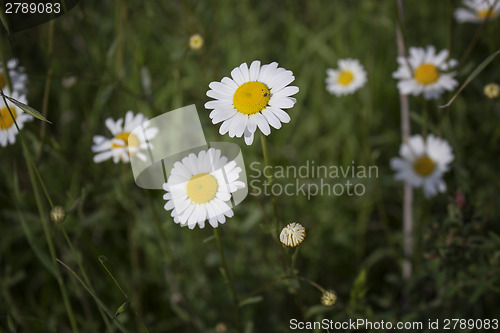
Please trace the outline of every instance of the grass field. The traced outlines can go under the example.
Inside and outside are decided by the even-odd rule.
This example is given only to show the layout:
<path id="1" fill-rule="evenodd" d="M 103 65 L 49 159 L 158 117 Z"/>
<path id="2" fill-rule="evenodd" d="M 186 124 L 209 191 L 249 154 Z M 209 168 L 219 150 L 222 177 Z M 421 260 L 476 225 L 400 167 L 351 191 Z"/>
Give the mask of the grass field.
<path id="1" fill-rule="evenodd" d="M 398 21 L 397 1 L 293 1 L 231 0 L 203 1 L 114 1 L 83 1 L 58 19 L 9 35 L 3 28 L 0 46 L 3 64 L 16 57 L 27 73 L 27 104 L 44 114 L 51 124 L 36 120 L 26 123 L 15 143 L 0 149 L 0 332 L 290 332 L 290 320 L 309 321 L 357 319 L 424 322 L 445 318 L 500 319 L 500 253 L 499 100 L 485 97 L 482 87 L 491 82 L 500 83 L 497 57 L 467 85 L 448 108 L 442 108 L 481 63 L 500 48 L 500 19 L 478 24 L 457 22 L 452 14 L 462 1 L 402 1 L 404 16 Z M 128 109 L 152 119 L 166 112 L 195 103 L 207 142 L 234 142 L 241 147 L 251 192 L 214 236 L 213 227 L 182 229 L 164 209 L 163 190 L 144 190 L 135 184 L 130 165 L 108 161 L 96 164 L 91 150 L 94 135 L 108 135 L 105 119 L 123 117 Z M 232 68 L 257 60 L 265 64 L 275 61 L 295 74 L 296 104 L 287 110 L 292 120 L 266 138 L 275 184 L 296 183 L 293 177 L 279 177 L 277 166 L 376 167 L 373 177 L 342 177 L 328 181 L 361 184 L 363 195 L 265 195 L 262 191 L 265 163 L 259 134 L 249 147 L 241 139 L 219 134 L 219 125 L 212 124 L 205 106 L 209 83 L 230 75 Z M 426 199 L 420 189 L 413 189 L 413 242 L 411 258 L 405 257 L 403 227 L 403 182 L 395 180 L 389 161 L 397 156 L 402 141 L 399 91 L 392 73 L 398 69 L 397 26 L 403 30 L 405 48 L 434 45 L 437 50 L 448 49 L 459 64 L 456 70 L 459 86 L 433 101 L 419 96 L 409 96 L 411 134 L 433 134 L 448 141 L 455 157 L 444 176 L 447 191 Z M 352 95 L 336 97 L 325 90 L 326 68 L 336 68 L 338 59 L 357 58 L 367 72 L 367 83 Z M 305 241 L 295 249 L 282 246 L 275 232 L 275 218 L 280 229 L 292 222 L 299 222 L 307 229 Z M 333 307 L 321 305 L 323 290 L 334 290 L 338 298 Z M 58 225 L 49 218 L 54 205 L 64 208 L 66 219 Z M 205 42 L 200 50 L 189 49 L 189 37 L 198 32 Z M 401 276 L 404 260 L 410 260 L 414 269 L 410 277 Z M 477 332 L 477 327 L 457 327 L 449 332 Z M 316 184 L 319 179 L 310 176 L 299 179 L 301 183 Z M 220 240 L 227 265 L 220 258 Z M 370 332 L 363 327 L 355 332 Z"/>

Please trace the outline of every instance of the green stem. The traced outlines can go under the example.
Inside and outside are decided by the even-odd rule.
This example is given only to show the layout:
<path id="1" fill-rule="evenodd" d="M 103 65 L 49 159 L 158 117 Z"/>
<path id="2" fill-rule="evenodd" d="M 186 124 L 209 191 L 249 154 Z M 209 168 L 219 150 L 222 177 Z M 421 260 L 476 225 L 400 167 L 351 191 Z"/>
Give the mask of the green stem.
<path id="1" fill-rule="evenodd" d="M 59 264 L 60 264 L 64 267 L 71 273 L 72 273 L 77 280 L 94 299 L 101 309 L 106 313 L 109 318 L 113 318 L 111 311 L 107 308 L 105 304 L 101 301 L 92 289 L 88 286 L 85 283 L 74 271 L 59 259 L 56 259 Z M 122 332 L 129 332 L 122 325 L 119 321 L 113 320 L 113 321 L 119 328 Z"/>
<path id="2" fill-rule="evenodd" d="M 485 25 L 486 24 L 488 20 L 485 20 L 485 21 L 481 23 L 479 27 L 477 28 L 476 32 L 468 46 L 459 62 L 458 66 L 456 67 L 456 71 L 457 70 L 462 67 L 462 66 L 466 61 L 470 55 L 475 46 L 479 39 L 481 34 L 484 29 Z"/>
<path id="3" fill-rule="evenodd" d="M 238 296 L 235 290 L 227 265 L 222 245 L 220 236 L 218 230 L 218 228 L 214 228 L 214 233 L 217 243 L 217 245 L 222 265 L 221 270 L 232 295 L 234 308 L 235 322 L 238 332 L 241 332 L 241 319 Z"/>
<path id="4" fill-rule="evenodd" d="M 110 271 L 104 262 L 109 260 L 107 258 L 107 257 L 101 255 L 98 258 L 101 263 L 101 264 L 105 269 L 115 284 L 119 289 L 125 297 L 127 299 L 128 299 L 128 295 L 125 292 L 121 287 L 117 280 L 116 280 L 114 276 Z"/>
<path id="5" fill-rule="evenodd" d="M 49 28 L 48 51 L 48 66 L 43 97 L 42 111 L 42 115 L 46 118 L 48 110 L 48 105 L 50 88 L 52 76 L 52 70 L 53 48 L 54 22 L 54 19 L 49 22 Z M 42 122 L 40 132 L 40 145 L 38 153 L 38 156 L 40 156 L 42 152 L 45 139 L 46 129 L 46 122 Z"/>
<path id="6" fill-rule="evenodd" d="M 296 260 L 298 256 L 299 250 L 299 246 L 297 246 L 296 245 L 295 250 L 292 256 L 291 263 L 291 268 L 290 266 L 291 272 L 289 273 L 293 276 L 295 276 L 295 268 Z"/>
<path id="7" fill-rule="evenodd" d="M 0 55 L 2 59 L 2 67 L 4 75 L 5 81 L 6 79 L 6 84 L 9 91 L 10 92 L 12 92 L 12 83 L 10 78 L 9 71 L 7 65 L 7 61 L 6 59 L 2 41 L 2 39 L 0 36 Z"/>
<path id="8" fill-rule="evenodd" d="M 422 118 L 422 136 L 425 138 L 427 136 L 429 125 L 428 105 L 428 104 L 426 99 L 423 99 Z"/>
<path id="9" fill-rule="evenodd" d="M 45 238 L 47 243 L 54 268 L 57 267 L 55 251 L 45 211 L 41 200 L 38 186 L 34 173 L 36 174 L 41 185 L 44 190 L 45 194 L 51 205 L 53 207 L 52 201 L 51 201 L 47 191 L 36 166 L 33 161 L 16 120 L 8 104 L 2 89 L 0 87 L 0 93 L 17 130 L 20 138 L 26 163 L 36 202 L 38 208 L 44 231 Z M 76 323 L 71 305 L 69 301 L 68 295 L 59 270 L 55 269 L 57 283 L 58 283 L 66 310 L 73 332 L 79 332 Z M 9 76 L 7 72 L 5 76 Z"/>
<path id="10" fill-rule="evenodd" d="M 413 194 L 412 189 L 409 183 L 405 181 L 404 185 L 403 200 L 403 240 L 405 259 L 403 263 L 402 272 L 403 279 L 406 283 L 409 281 L 412 275 L 413 239 Z M 400 94 L 401 131 L 403 143 L 407 144 L 411 131 L 409 112 L 409 100 L 407 95 Z M 397 10 L 397 19 L 398 23 L 396 28 L 397 36 L 398 56 L 405 56 L 406 48 L 406 44 L 404 39 L 403 10 L 403 5 L 402 0 L 396 0 Z M 408 307 L 408 301 L 409 297 L 407 288 L 405 287 L 402 292 L 403 294 L 403 305 Z"/>
<path id="11" fill-rule="evenodd" d="M 83 278 L 88 286 L 89 289 L 93 291 L 93 288 L 89 278 L 88 277 L 79 256 L 77 254 L 75 250 L 71 240 L 68 235 L 65 229 L 61 226 L 60 230 L 61 230 L 66 241 L 71 250 L 72 254 L 76 261 L 78 267 L 82 273 Z M 106 327 L 109 332 L 113 332 L 109 322 L 108 318 L 103 310 L 99 305 L 98 307 L 98 311 L 99 311 L 102 318 L 105 323 Z"/>
<path id="12" fill-rule="evenodd" d="M 102 265 L 105 269 L 115 284 L 119 289 L 128 301 L 129 297 L 128 296 L 117 281 L 112 273 L 105 264 L 104 262 L 109 260 L 106 257 L 102 255 L 98 258 Z M 133 304 L 130 304 L 134 314 L 136 316 L 138 327 L 139 330 L 143 330 L 145 332 L 149 332 L 147 328 L 138 313 Z"/>
<path id="13" fill-rule="evenodd" d="M 294 279 L 306 282 L 307 283 L 313 287 L 317 289 L 323 294 L 326 290 L 319 285 L 319 284 L 304 277 L 296 275 L 292 276 L 288 275 L 287 276 L 283 276 L 272 281 L 252 292 L 246 296 L 242 299 L 242 302 L 269 289 L 278 283 L 282 281 L 291 280 L 289 279 Z"/>
<path id="14" fill-rule="evenodd" d="M 33 167 L 28 163 L 28 169 L 30 180 L 32 184 L 36 202 L 42 222 L 45 237 L 49 250 L 50 255 L 54 266 L 57 266 L 56 261 L 55 249 L 46 217 L 46 213 L 43 207 L 42 201 L 40 197 L 39 189 L 34 176 Z M 56 279 L 60 289 L 68 316 L 73 332 L 78 332 L 78 329 L 71 306 L 66 289 L 59 271 L 60 270 L 56 269 Z M 27 154 L 28 154 L 26 149 L 23 149 L 25 154 L 26 160 L 28 160 Z"/>
<path id="15" fill-rule="evenodd" d="M 125 3 L 121 0 L 116 0 L 115 13 L 115 34 L 118 41 L 116 53 L 115 66 L 116 74 L 120 81 L 123 77 L 122 64 L 123 66 L 124 38 L 124 25 L 126 12 Z"/>
<path id="16" fill-rule="evenodd" d="M 265 135 L 261 133 L 261 138 L 262 148 L 265 166 L 265 174 L 269 187 L 271 188 L 273 183 L 273 178 L 270 169 L 270 163 L 269 159 L 267 143 Z M 279 225 L 278 221 L 277 210 L 276 199 L 273 194 L 273 191 L 271 190 L 270 193 L 273 210 L 274 236 L 277 241 L 279 241 Z"/>

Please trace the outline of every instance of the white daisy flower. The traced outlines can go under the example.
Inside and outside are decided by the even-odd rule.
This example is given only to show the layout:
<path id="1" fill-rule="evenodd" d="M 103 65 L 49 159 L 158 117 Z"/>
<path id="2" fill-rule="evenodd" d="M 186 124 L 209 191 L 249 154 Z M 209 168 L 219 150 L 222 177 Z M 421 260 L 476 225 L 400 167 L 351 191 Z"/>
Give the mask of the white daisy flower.
<path id="1" fill-rule="evenodd" d="M 174 219 L 174 222 L 192 229 L 197 225 L 202 229 L 205 225 L 207 219 L 210 225 L 215 228 L 226 221 L 226 217 L 233 217 L 233 212 L 230 205 L 231 194 L 246 186 L 244 182 L 238 180 L 242 169 L 238 167 L 235 161 L 228 162 L 227 157 L 221 155 L 221 150 L 211 148 L 207 151 L 203 150 L 196 155 L 192 153 L 175 163 L 170 173 L 167 183 L 164 183 L 163 187 L 167 193 L 162 197 L 167 201 L 164 207 L 167 211 L 172 210 L 171 215 Z"/>
<path id="2" fill-rule="evenodd" d="M 25 73 L 24 67 L 20 66 L 17 59 L 10 59 L 7 63 L 8 74 L 11 81 L 12 86 L 12 90 L 20 95 L 25 95 L 27 92 L 26 84 L 28 79 Z M 7 80 L 3 71 L 3 67 L 0 62 L 0 88 L 2 88 L 5 94 L 9 96 L 10 92 L 7 88 Z"/>
<path id="3" fill-rule="evenodd" d="M 288 86 L 295 78 L 292 71 L 279 68 L 276 62 L 260 66 L 260 61 L 253 61 L 249 67 L 245 62 L 231 71 L 232 78 L 225 77 L 219 82 L 212 82 L 208 85 L 211 89 L 206 94 L 215 100 L 207 102 L 204 107 L 214 110 L 209 114 L 214 124 L 222 122 L 219 131 L 221 135 L 228 133 L 231 138 L 244 136 L 247 145 L 252 144 L 257 126 L 264 135 L 269 135 L 271 131 L 270 126 L 276 129 L 281 128 L 281 123 L 287 123 L 291 120 L 289 114 L 283 110 L 293 107 L 296 102 L 295 98 L 289 97 L 299 92 L 299 88 L 295 86 Z"/>
<path id="4" fill-rule="evenodd" d="M 441 51 L 437 54 L 434 46 L 427 46 L 428 49 L 412 47 L 409 49 L 410 57 L 398 57 L 397 60 L 399 67 L 397 71 L 392 74 L 393 78 L 400 79 L 397 85 L 401 94 L 406 95 L 410 94 L 415 96 L 423 94 L 426 99 L 436 99 L 446 90 L 451 91 L 459 84 L 454 78 L 456 72 L 447 72 L 459 63 L 454 59 L 448 60 L 449 53 L 446 49 Z"/>
<path id="5" fill-rule="evenodd" d="M 96 154 L 93 159 L 96 164 L 112 158 L 114 163 L 121 161 L 129 164 L 131 155 L 139 158 L 146 162 L 146 156 L 142 151 L 148 148 L 147 140 L 154 138 L 158 132 L 158 129 L 154 127 L 145 129 L 145 136 L 138 136 L 130 133 L 136 128 L 144 124 L 148 120 L 145 116 L 139 113 L 134 116 L 133 111 L 128 111 L 125 116 L 125 122 L 122 117 L 116 121 L 110 118 L 106 119 L 105 124 L 114 137 L 110 139 L 106 137 L 98 135 L 94 136 L 92 150 Z"/>
<path id="6" fill-rule="evenodd" d="M 358 60 L 354 59 L 342 59 L 338 61 L 338 69 L 327 69 L 326 90 L 332 94 L 339 96 L 351 94 L 363 87 L 367 80 L 367 75 L 365 70 Z"/>
<path id="7" fill-rule="evenodd" d="M 296 247 L 302 243 L 306 235 L 305 228 L 299 223 L 293 222 L 289 224 L 284 228 L 283 228 L 280 234 L 280 239 L 281 243 L 287 246 L 292 247 Z"/>
<path id="8" fill-rule="evenodd" d="M 490 20 L 498 17 L 500 13 L 500 1 L 494 0 L 463 0 L 463 5 L 467 8 L 459 8 L 454 11 L 454 16 L 457 21 L 461 23 L 470 22 L 475 23 L 479 23 L 483 22 L 487 19 Z"/>
<path id="9" fill-rule="evenodd" d="M 429 134 L 424 142 L 422 135 L 415 135 L 409 138 L 408 143 L 402 145 L 399 152 L 402 158 L 395 158 L 391 159 L 391 168 L 396 170 L 395 179 L 400 180 L 406 180 L 413 187 L 423 187 L 425 197 L 428 198 L 446 190 L 446 185 L 442 178 L 444 173 L 449 170 L 449 164 L 453 161 L 454 157 L 452 150 L 448 142 Z"/>
<path id="10" fill-rule="evenodd" d="M 23 128 L 26 121 L 30 121 L 34 119 L 32 116 L 26 113 L 21 109 L 11 102 L 7 100 L 7 105 L 5 103 L 2 97 L 0 97 L 0 145 L 3 147 L 7 146 L 7 143 L 14 144 L 16 140 L 16 136 L 18 132 L 13 119 L 11 118 L 13 116 L 20 130 Z M 15 91 L 9 95 L 10 97 L 24 104 L 28 104 L 24 95 L 20 95 Z M 12 115 L 8 112 L 10 108 Z"/>

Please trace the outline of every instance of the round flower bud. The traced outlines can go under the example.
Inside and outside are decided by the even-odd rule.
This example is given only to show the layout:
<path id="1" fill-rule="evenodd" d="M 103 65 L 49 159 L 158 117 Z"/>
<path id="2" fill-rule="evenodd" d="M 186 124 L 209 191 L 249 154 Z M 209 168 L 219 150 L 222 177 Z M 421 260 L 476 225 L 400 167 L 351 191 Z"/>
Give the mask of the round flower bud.
<path id="1" fill-rule="evenodd" d="M 330 307 L 334 305 L 335 304 L 337 300 L 337 296 L 335 292 L 332 290 L 328 290 L 324 292 L 321 298 L 321 304 L 324 306 Z"/>
<path id="2" fill-rule="evenodd" d="M 50 213 L 50 217 L 53 222 L 57 224 L 59 224 L 63 222 L 65 218 L 65 210 L 60 206 L 55 206 L 51 211 Z"/>
<path id="3" fill-rule="evenodd" d="M 483 89 L 484 94 L 487 98 L 494 99 L 498 98 L 500 95 L 500 87 L 498 84 L 494 83 L 489 83 L 484 87 L 484 91 Z"/>
<path id="4" fill-rule="evenodd" d="M 305 228 L 299 223 L 294 222 L 289 224 L 281 231 L 280 236 L 280 241 L 285 245 L 291 247 L 296 247 L 302 243 L 306 235 Z"/>

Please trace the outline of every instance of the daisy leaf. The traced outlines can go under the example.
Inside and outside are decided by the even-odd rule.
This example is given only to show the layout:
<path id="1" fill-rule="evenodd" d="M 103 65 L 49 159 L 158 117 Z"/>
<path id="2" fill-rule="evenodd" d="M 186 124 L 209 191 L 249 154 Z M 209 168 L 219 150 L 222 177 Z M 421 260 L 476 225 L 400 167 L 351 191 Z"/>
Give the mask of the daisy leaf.
<path id="1" fill-rule="evenodd" d="M 476 68 L 469 76 L 466 80 L 447 104 L 440 106 L 440 108 L 445 108 L 450 106 L 456 98 L 467 85 L 478 75 L 484 70 L 486 66 L 492 62 L 494 58 L 500 54 L 500 50 L 498 50 L 489 56 L 478 66 Z"/>
<path id="2" fill-rule="evenodd" d="M 46 119 L 40 112 L 33 108 L 23 103 L 22 103 L 11 97 L 4 95 L 4 97 L 21 109 L 25 112 L 40 120 L 45 121 L 49 123 L 52 123 Z"/>

